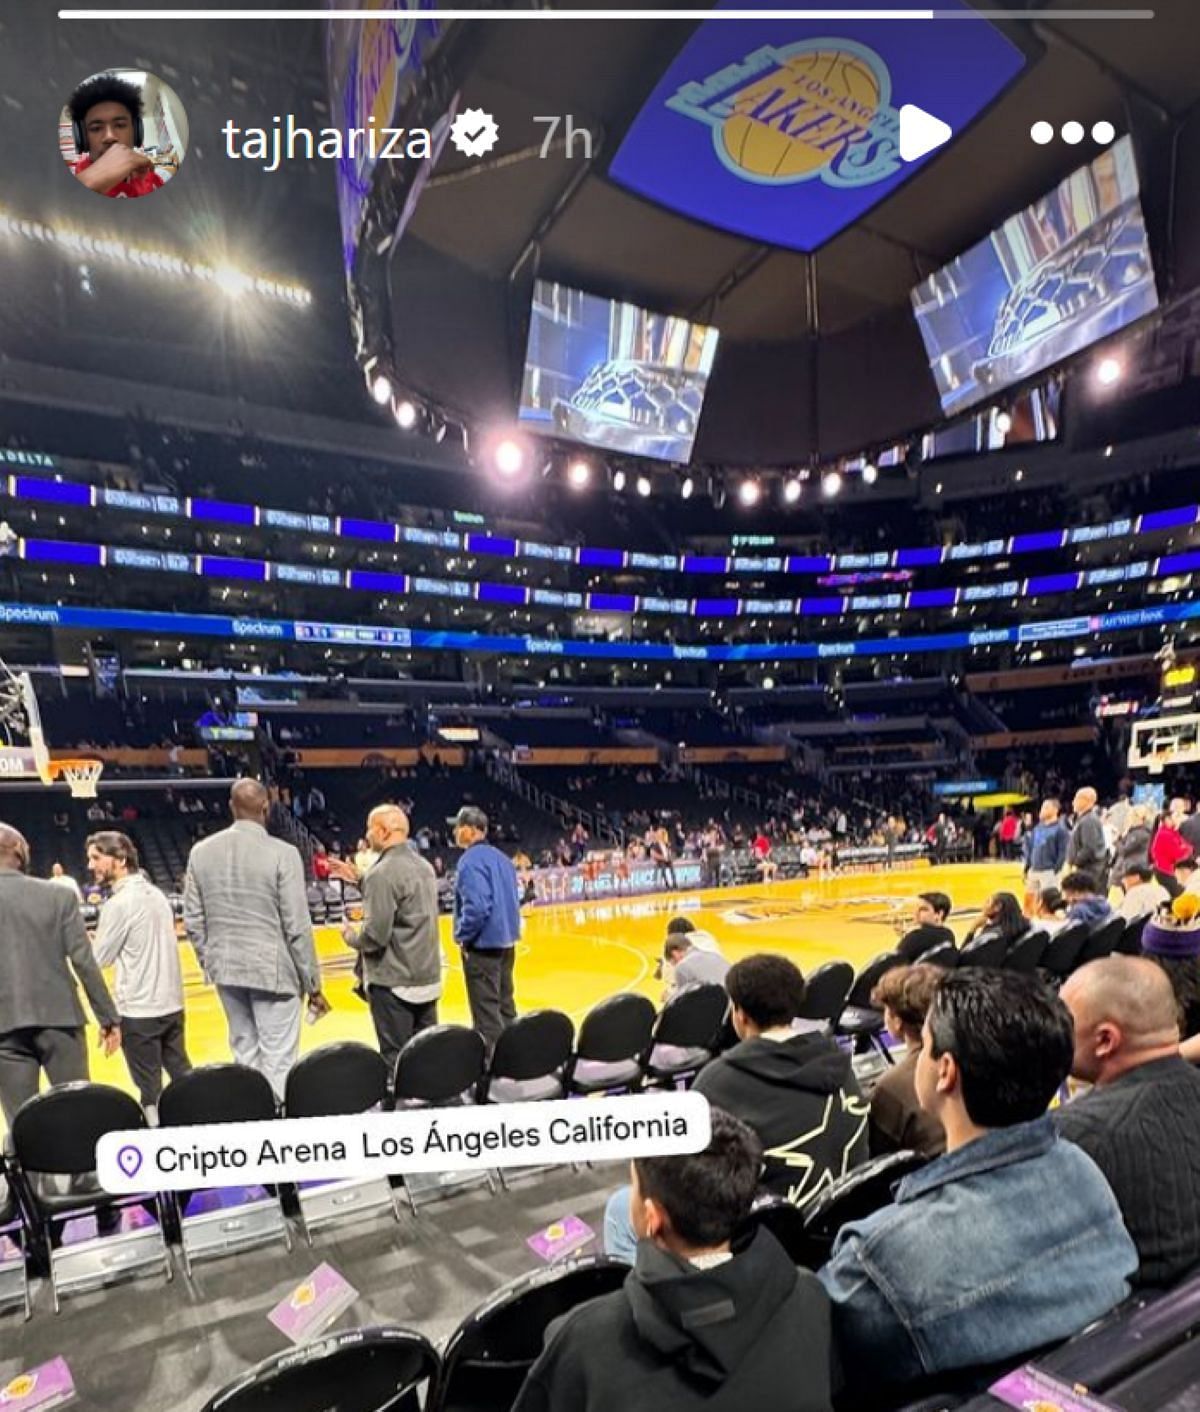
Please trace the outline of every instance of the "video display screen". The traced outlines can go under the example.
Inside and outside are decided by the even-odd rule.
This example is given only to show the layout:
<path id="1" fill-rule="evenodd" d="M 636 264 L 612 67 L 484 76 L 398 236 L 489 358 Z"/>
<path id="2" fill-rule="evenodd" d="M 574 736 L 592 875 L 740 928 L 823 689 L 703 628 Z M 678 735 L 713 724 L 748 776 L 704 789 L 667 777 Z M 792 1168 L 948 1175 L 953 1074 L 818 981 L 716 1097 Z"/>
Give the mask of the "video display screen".
<path id="1" fill-rule="evenodd" d="M 1067 178 L 1047 196 L 1007 220 L 984 241 L 972 247 L 912 291 L 912 303 L 945 414 L 954 414 L 1054 365 L 1158 308 L 1158 298 L 1131 140 L 1126 136 Z"/>
<path id="2" fill-rule="evenodd" d="M 541 279 L 535 286 L 518 419 L 530 429 L 610 451 L 684 463 L 691 455 L 718 341 L 718 330 L 679 317 L 660 314 Z"/>

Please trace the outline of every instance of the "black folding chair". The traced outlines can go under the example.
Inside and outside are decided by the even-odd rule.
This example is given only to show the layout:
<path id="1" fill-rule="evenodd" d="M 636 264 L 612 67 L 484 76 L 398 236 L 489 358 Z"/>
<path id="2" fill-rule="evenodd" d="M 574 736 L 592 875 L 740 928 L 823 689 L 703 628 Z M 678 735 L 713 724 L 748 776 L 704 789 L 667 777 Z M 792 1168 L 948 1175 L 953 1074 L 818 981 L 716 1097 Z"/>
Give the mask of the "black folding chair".
<path id="1" fill-rule="evenodd" d="M 918 958 L 921 964 L 938 966 L 944 969 L 955 969 L 960 963 L 962 953 L 953 943 L 944 941 L 927 950 Z"/>
<path id="2" fill-rule="evenodd" d="M 884 1014 L 871 1005 L 871 995 L 880 978 L 890 969 L 907 964 L 903 956 L 896 950 L 876 957 L 856 976 L 845 1006 L 834 1027 L 835 1033 L 853 1039 L 857 1051 L 862 1052 L 868 1049 L 884 1029 Z M 886 1047 L 880 1047 L 886 1058 Z"/>
<path id="3" fill-rule="evenodd" d="M 569 1068 L 567 1084 L 568 1094 L 631 1093 L 639 1089 L 642 1077 L 641 1059 L 650 1042 L 655 1020 L 654 1006 L 647 997 L 622 992 L 600 1002 L 589 1011 L 582 1024 Z"/>
<path id="4" fill-rule="evenodd" d="M 288 1073 L 285 1088 L 284 1113 L 289 1119 L 361 1114 L 389 1106 L 387 1063 L 377 1051 L 359 1042 L 345 1041 L 325 1045 L 300 1058 Z M 367 1177 L 300 1185 L 295 1194 L 302 1228 L 308 1246 L 312 1246 L 312 1230 L 330 1220 L 377 1210 L 388 1205 L 398 1221 L 400 1214 L 393 1187 L 386 1177 Z"/>
<path id="5" fill-rule="evenodd" d="M 545 1334 L 550 1323 L 587 1301 L 620 1289 L 631 1271 L 627 1265 L 600 1257 L 587 1257 L 543 1269 L 514 1281 L 470 1313 L 445 1344 L 440 1381 L 429 1398 L 429 1412 L 509 1412 L 530 1368 L 542 1352 Z"/>
<path id="6" fill-rule="evenodd" d="M 159 1262 L 169 1282 L 174 1277 L 165 1235 L 163 1199 L 153 1193 L 117 1197 L 102 1189 L 95 1172 L 95 1151 L 100 1138 L 109 1132 L 146 1129 L 144 1110 L 130 1095 L 110 1086 L 81 1081 L 55 1086 L 27 1100 L 14 1116 L 8 1149 L 9 1171 L 27 1215 L 32 1240 L 47 1253 L 55 1313 L 60 1312 L 60 1270 L 64 1264 L 91 1255 L 82 1249 L 56 1249 L 56 1225 L 60 1233 L 70 1219 L 94 1215 L 99 1231 L 105 1220 L 120 1219 L 120 1210 L 140 1205 L 157 1220 L 154 1260 L 117 1259 L 117 1242 L 127 1243 L 130 1238 L 120 1234 L 101 1236 L 92 1245 L 98 1256 L 93 1268 L 65 1287 L 101 1282 Z"/>
<path id="7" fill-rule="evenodd" d="M 420 1390 L 436 1381 L 441 1365 L 436 1351 L 424 1336 L 404 1328 L 361 1328 L 324 1337 L 316 1342 L 276 1354 L 230 1383 L 206 1402 L 201 1412 L 333 1412 L 420 1412 Z"/>
<path id="8" fill-rule="evenodd" d="M 1032 928 L 1012 943 L 1004 962 L 1004 969 L 1024 974 L 1034 974 L 1042 960 L 1051 939 L 1045 930 Z"/>
<path id="9" fill-rule="evenodd" d="M 464 1106 L 473 1103 L 486 1069 L 487 1058 L 485 1042 L 477 1031 L 463 1026 L 444 1024 L 431 1027 L 413 1035 L 397 1057 L 393 1087 L 396 1110 Z M 471 1178 L 485 1181 L 490 1191 L 495 1192 L 495 1181 L 490 1171 L 471 1171 Z M 405 1179 L 404 1188 L 412 1214 L 418 1213 L 412 1180 Z M 457 1178 L 459 1185 L 467 1179 Z"/>
<path id="10" fill-rule="evenodd" d="M 163 1128 L 274 1120 L 277 1116 L 275 1097 L 269 1081 L 259 1071 L 233 1062 L 200 1066 L 166 1085 L 159 1102 L 159 1124 Z M 180 1238 L 180 1247 L 186 1273 L 191 1276 L 193 1258 L 226 1254 L 281 1237 L 289 1253 L 292 1246 L 280 1188 L 267 1186 L 267 1200 L 251 1197 L 232 1205 L 218 1204 L 216 1209 L 189 1216 L 188 1210 L 196 1192 L 173 1192 L 168 1194 Z"/>
<path id="11" fill-rule="evenodd" d="M 32 1313 L 30 1298 L 24 1217 L 18 1201 L 15 1186 L 9 1179 L 6 1158 L 0 1153 L 0 1306 L 18 1298 L 22 1302 L 25 1320 L 29 1319 Z M 7 1238 L 16 1251 L 15 1257 L 10 1259 L 3 1258 L 2 1242 Z"/>
<path id="12" fill-rule="evenodd" d="M 892 1201 L 894 1187 L 901 1179 L 924 1166 L 928 1159 L 915 1152 L 906 1150 L 881 1156 L 856 1167 L 835 1182 L 809 1205 L 805 1213 L 806 1229 L 821 1263 L 828 1257 L 837 1234 L 846 1223 L 864 1218 Z"/>
<path id="13" fill-rule="evenodd" d="M 1124 920 L 1119 916 L 1113 916 L 1094 926 L 1087 937 L 1075 963 L 1074 969 L 1112 954 L 1123 935 L 1125 928 Z"/>
<path id="14" fill-rule="evenodd" d="M 489 1067 L 480 1084 L 478 1099 L 481 1104 L 561 1099 L 565 1094 L 565 1075 L 574 1044 L 574 1027 L 569 1017 L 562 1012 L 546 1009 L 524 1014 L 502 1032 L 496 1044 Z"/>
<path id="15" fill-rule="evenodd" d="M 650 1087 L 672 1087 L 682 1081 L 688 1086 L 716 1053 L 722 1023 L 729 1008 L 728 994 L 722 985 L 707 983 L 686 987 L 678 991 L 667 1001 L 655 1022 L 649 1047 L 642 1060 L 643 1083 Z"/>
<path id="16" fill-rule="evenodd" d="M 1053 985 L 1058 985 L 1074 968 L 1091 930 L 1085 923 L 1076 922 L 1067 924 L 1051 938 L 1040 964 L 1040 969 Z"/>
<path id="17" fill-rule="evenodd" d="M 837 1021 L 844 1011 L 855 980 L 853 967 L 846 961 L 833 961 L 818 967 L 807 977 L 804 1002 L 799 1013 L 799 1018 L 810 1021 L 823 1022 L 831 1026 Z"/>
<path id="18" fill-rule="evenodd" d="M 756 1200 L 743 1229 L 744 1235 L 757 1228 L 768 1229 L 796 1265 L 816 1271 L 828 1254 L 826 1242 L 814 1238 L 807 1229 L 804 1211 L 785 1199 L 774 1194 L 761 1196 Z"/>
<path id="19" fill-rule="evenodd" d="M 1009 944 L 1000 934 L 980 935 L 957 952 L 956 967 L 972 966 L 998 968 L 1004 964 L 1009 948 Z"/>

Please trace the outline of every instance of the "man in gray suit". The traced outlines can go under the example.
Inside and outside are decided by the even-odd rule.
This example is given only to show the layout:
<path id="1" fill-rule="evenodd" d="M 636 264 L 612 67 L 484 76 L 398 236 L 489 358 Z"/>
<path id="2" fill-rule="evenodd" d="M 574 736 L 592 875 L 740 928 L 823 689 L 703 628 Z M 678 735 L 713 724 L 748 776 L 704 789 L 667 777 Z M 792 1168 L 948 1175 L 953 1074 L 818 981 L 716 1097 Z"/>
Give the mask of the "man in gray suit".
<path id="1" fill-rule="evenodd" d="M 302 996 L 316 1018 L 331 1008 L 322 993 L 301 857 L 295 846 L 270 836 L 265 828 L 270 802 L 265 786 L 252 779 L 238 779 L 231 789 L 232 827 L 198 842 L 190 853 L 184 892 L 184 924 L 206 979 L 215 985 L 227 1018 L 230 1046 L 237 1061 L 262 1072 L 282 1100 L 286 1077 L 299 1052 Z"/>
<path id="2" fill-rule="evenodd" d="M 26 875 L 30 862 L 29 844 L 17 830 L 0 822 L 0 1103 L 9 1126 L 22 1103 L 37 1093 L 43 1068 L 52 1085 L 89 1078 L 84 1015 L 71 973 L 82 983 L 100 1029 L 102 1047 L 107 1055 L 116 1052 L 121 1042 L 118 1014 L 88 940 L 77 901 L 67 890 Z"/>

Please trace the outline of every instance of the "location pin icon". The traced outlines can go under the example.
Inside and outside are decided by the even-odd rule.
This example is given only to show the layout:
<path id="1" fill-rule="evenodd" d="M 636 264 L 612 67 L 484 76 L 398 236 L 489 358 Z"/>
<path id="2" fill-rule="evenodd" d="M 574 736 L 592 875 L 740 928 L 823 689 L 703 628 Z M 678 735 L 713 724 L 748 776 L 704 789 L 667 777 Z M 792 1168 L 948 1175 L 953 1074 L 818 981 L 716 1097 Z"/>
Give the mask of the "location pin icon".
<path id="1" fill-rule="evenodd" d="M 119 1149 L 117 1156 L 117 1164 L 127 1177 L 132 1179 L 139 1170 L 143 1160 L 142 1154 L 136 1146 L 126 1145 Z"/>

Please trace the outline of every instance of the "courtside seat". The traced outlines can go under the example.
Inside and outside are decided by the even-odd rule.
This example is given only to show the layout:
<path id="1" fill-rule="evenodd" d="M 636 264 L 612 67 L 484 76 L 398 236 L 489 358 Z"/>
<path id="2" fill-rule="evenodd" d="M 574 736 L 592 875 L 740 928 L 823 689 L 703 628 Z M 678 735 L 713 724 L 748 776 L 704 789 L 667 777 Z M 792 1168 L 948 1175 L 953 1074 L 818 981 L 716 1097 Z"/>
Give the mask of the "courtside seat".
<path id="1" fill-rule="evenodd" d="M 1090 928 L 1083 922 L 1069 923 L 1051 938 L 1041 961 L 1040 968 L 1051 984 L 1059 985 L 1075 967 L 1090 933 Z"/>
<path id="2" fill-rule="evenodd" d="M 956 962 L 957 967 L 974 966 L 997 968 L 1004 965 L 1009 948 L 1009 944 L 1001 935 L 979 936 L 958 951 Z"/>
<path id="3" fill-rule="evenodd" d="M 813 1200 L 805 1210 L 805 1224 L 808 1237 L 822 1253 L 818 1264 L 828 1257 L 838 1232 L 849 1222 L 863 1219 L 892 1201 L 895 1187 L 904 1177 L 926 1165 L 928 1159 L 913 1151 L 906 1150 L 883 1155 L 853 1168 Z"/>
<path id="4" fill-rule="evenodd" d="M 277 1353 L 233 1381 L 206 1402 L 201 1412 L 327 1412 L 335 1407 L 340 1412 L 420 1412 L 422 1390 L 437 1380 L 441 1360 L 425 1336 L 403 1328 L 363 1328 L 328 1335 L 311 1344 Z"/>
<path id="5" fill-rule="evenodd" d="M 1004 969 L 1024 974 L 1034 974 L 1042 960 L 1050 941 L 1049 933 L 1039 928 L 1031 928 L 1015 941 L 1010 947 L 1003 963 Z"/>
<path id="6" fill-rule="evenodd" d="M 566 1072 L 574 1045 L 574 1027 L 569 1017 L 561 1012 L 547 1009 L 523 1014 L 502 1032 L 496 1044 L 488 1070 L 480 1084 L 479 1099 L 480 1103 L 496 1103 L 553 1100 L 565 1097 Z"/>
<path id="7" fill-rule="evenodd" d="M 880 978 L 890 969 L 906 964 L 899 952 L 893 951 L 875 957 L 856 977 L 848 995 L 846 1004 L 836 1022 L 834 1028 L 837 1034 L 853 1038 L 865 1047 L 869 1044 L 871 1037 L 882 1032 L 884 1025 L 883 1013 L 871 1006 L 871 995 Z"/>
<path id="8" fill-rule="evenodd" d="M 700 1069 L 714 1057 L 720 1040 L 721 1027 L 729 1007 L 728 995 L 722 985 L 710 983 L 685 986 L 670 997 L 655 1021 L 650 1046 L 642 1065 L 645 1084 L 669 1087 L 681 1081 L 691 1084 Z"/>
<path id="9" fill-rule="evenodd" d="M 561 1263 L 516 1279 L 473 1311 L 450 1336 L 444 1348 L 441 1377 L 428 1402 L 428 1412 L 509 1412 L 530 1368 L 541 1354 L 548 1325 L 581 1304 L 621 1288 L 630 1272 L 627 1265 L 600 1257 L 587 1257 Z"/>
<path id="10" fill-rule="evenodd" d="M 568 1094 L 578 1094 L 634 1092 L 640 1087 L 642 1079 L 642 1057 L 650 1044 L 655 1018 L 654 1006 L 647 997 L 622 992 L 600 1002 L 589 1011 L 582 1024 L 567 1080 Z"/>
<path id="11" fill-rule="evenodd" d="M 1111 954 L 1116 948 L 1123 936 L 1126 924 L 1120 916 L 1112 916 L 1094 927 L 1086 939 L 1075 964 L 1075 969 L 1094 960 L 1101 959 Z"/>

